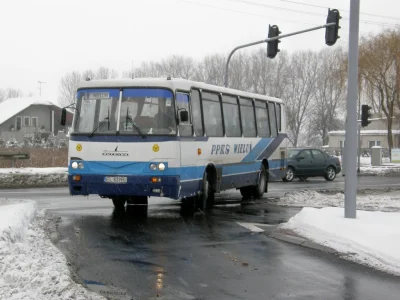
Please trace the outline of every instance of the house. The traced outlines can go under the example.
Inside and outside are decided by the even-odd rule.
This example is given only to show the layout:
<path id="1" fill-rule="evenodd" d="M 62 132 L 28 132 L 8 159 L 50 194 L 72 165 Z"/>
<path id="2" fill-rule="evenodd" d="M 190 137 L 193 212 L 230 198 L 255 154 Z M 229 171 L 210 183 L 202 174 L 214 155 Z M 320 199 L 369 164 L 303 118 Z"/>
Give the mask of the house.
<path id="1" fill-rule="evenodd" d="M 5 141 L 10 140 L 14 138 L 18 141 L 23 141 L 25 134 L 32 134 L 40 130 L 48 133 L 53 132 L 56 136 L 59 131 L 64 131 L 71 126 L 73 115 L 71 112 L 67 112 L 67 123 L 65 127 L 60 125 L 61 112 L 62 108 L 59 106 L 51 102 L 38 97 L 27 97 L 23 98 L 10 98 L 0 103 L 0 137 Z"/>
<path id="2" fill-rule="evenodd" d="M 380 146 L 384 148 L 389 148 L 388 143 L 388 139 L 387 118 L 377 115 L 375 118 L 369 119 L 371 122 L 368 126 L 361 129 L 361 148 L 371 148 L 374 146 Z M 328 132 L 329 140 L 329 148 L 344 148 L 345 132 L 344 130 L 342 131 L 334 131 Z M 400 148 L 400 126 L 399 122 L 394 119 L 392 125 L 393 147 L 396 148 Z"/>

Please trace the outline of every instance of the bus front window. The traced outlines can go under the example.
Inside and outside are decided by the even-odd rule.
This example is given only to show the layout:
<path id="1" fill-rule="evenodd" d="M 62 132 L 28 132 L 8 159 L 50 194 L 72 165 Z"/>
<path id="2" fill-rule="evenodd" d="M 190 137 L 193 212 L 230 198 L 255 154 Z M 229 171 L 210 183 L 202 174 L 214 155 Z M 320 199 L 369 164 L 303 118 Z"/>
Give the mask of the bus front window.
<path id="1" fill-rule="evenodd" d="M 95 129 L 95 134 L 114 133 L 116 132 L 119 92 L 118 90 L 79 90 L 78 95 L 76 116 L 74 133 L 92 133 Z"/>
<path id="2" fill-rule="evenodd" d="M 176 129 L 175 112 L 173 108 L 172 98 L 173 96 L 171 91 L 160 89 L 127 89 L 123 91 L 121 107 L 120 126 L 120 133 L 137 135 L 141 132 L 145 135 L 158 135 L 167 135 L 176 133 Z"/>

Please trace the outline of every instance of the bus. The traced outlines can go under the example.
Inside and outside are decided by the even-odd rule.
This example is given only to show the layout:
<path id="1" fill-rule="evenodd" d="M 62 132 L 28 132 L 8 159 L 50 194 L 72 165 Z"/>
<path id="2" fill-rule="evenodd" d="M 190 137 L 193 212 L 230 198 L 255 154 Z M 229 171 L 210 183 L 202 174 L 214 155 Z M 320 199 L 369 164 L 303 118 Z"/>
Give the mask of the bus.
<path id="1" fill-rule="evenodd" d="M 287 142 L 285 130 L 284 102 L 280 99 L 199 82 L 168 77 L 109 80 L 89 80 L 81 82 L 77 90 L 77 100 L 73 107 L 75 111 L 70 135 L 68 161 L 68 179 L 70 195 L 93 195 L 111 199 L 116 209 L 122 209 L 128 204 L 147 205 L 149 197 L 165 197 L 182 201 L 182 206 L 186 209 L 204 210 L 213 206 L 215 193 L 231 189 L 239 190 L 244 199 L 259 198 L 268 190 L 268 181 L 284 178 L 287 165 Z M 66 108 L 61 115 L 61 124 L 65 123 Z"/>

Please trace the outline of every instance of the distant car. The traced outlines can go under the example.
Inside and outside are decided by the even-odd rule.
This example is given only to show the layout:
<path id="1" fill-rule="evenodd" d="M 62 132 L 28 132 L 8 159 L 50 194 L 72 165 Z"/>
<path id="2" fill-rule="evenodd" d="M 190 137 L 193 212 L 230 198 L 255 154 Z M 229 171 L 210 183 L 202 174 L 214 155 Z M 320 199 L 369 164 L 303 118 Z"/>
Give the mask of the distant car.
<path id="1" fill-rule="evenodd" d="M 288 182 L 292 181 L 296 177 L 297 177 L 303 180 L 307 179 L 309 177 L 315 177 L 322 176 L 328 181 L 332 181 L 336 178 L 336 174 L 340 173 L 341 169 L 341 164 L 339 158 L 334 156 L 331 156 L 317 149 L 290 149 L 288 153 L 288 166 L 286 174 L 282 181 Z"/>

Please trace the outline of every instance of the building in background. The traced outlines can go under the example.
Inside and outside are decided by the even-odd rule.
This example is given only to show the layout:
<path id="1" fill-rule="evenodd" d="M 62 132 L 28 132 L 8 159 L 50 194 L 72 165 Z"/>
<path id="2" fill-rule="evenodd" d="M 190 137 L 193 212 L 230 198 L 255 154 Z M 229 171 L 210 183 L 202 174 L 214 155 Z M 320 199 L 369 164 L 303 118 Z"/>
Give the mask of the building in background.
<path id="1" fill-rule="evenodd" d="M 388 143 L 388 139 L 387 118 L 377 117 L 370 119 L 371 123 L 366 127 L 361 129 L 361 148 L 365 149 L 370 148 L 374 146 L 380 146 L 384 148 L 389 148 Z M 328 133 L 329 137 L 329 148 L 343 148 L 345 139 L 345 130 L 341 131 L 332 131 Z M 394 148 L 400 148 L 400 126 L 399 122 L 394 120 L 392 125 L 393 145 Z"/>
<path id="2" fill-rule="evenodd" d="M 33 134 L 39 131 L 46 133 L 52 133 L 56 136 L 59 131 L 67 132 L 72 123 L 73 113 L 67 111 L 67 123 L 65 127 L 60 125 L 61 112 L 62 108 L 51 102 L 39 97 L 26 97 L 22 98 L 10 98 L 0 103 L 0 138 L 5 141 L 13 139 L 19 141 L 23 141 L 25 134 Z"/>

